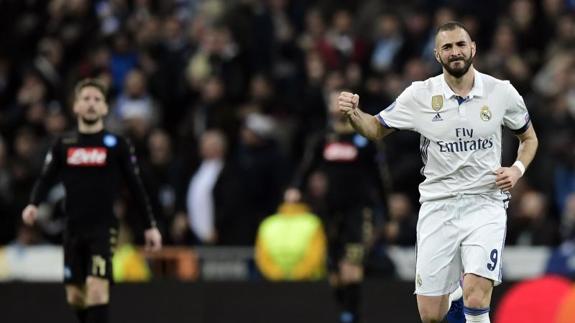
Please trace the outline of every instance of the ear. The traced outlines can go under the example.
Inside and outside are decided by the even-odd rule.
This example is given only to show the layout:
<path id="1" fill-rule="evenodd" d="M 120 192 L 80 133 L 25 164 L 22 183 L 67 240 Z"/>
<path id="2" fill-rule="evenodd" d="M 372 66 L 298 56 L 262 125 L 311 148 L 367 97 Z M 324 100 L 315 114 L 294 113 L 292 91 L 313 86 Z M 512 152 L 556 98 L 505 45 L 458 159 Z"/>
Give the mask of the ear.
<path id="1" fill-rule="evenodd" d="M 476 44 L 473 40 L 471 43 L 471 56 L 472 58 L 475 57 L 476 53 Z"/>
<path id="2" fill-rule="evenodd" d="M 78 115 L 77 106 L 77 101 L 75 98 L 72 104 L 72 110 L 73 114 L 77 116 Z"/>
<path id="3" fill-rule="evenodd" d="M 440 59 L 439 54 L 436 48 L 434 48 L 434 56 L 437 62 L 440 63 L 441 63 Z"/>

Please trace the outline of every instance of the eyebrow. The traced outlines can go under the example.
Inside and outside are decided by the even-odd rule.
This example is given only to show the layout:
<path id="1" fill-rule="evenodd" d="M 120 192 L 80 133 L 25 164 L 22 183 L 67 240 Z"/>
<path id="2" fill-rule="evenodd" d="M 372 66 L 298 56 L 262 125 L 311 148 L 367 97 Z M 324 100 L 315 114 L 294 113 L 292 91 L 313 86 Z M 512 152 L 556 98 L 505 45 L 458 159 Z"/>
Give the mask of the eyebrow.
<path id="1" fill-rule="evenodd" d="M 441 46 L 441 48 L 449 48 L 453 46 L 453 44 L 455 44 L 459 46 L 462 46 L 466 44 L 467 42 L 464 40 L 459 40 L 461 41 L 457 41 L 453 43 L 447 43 Z"/>

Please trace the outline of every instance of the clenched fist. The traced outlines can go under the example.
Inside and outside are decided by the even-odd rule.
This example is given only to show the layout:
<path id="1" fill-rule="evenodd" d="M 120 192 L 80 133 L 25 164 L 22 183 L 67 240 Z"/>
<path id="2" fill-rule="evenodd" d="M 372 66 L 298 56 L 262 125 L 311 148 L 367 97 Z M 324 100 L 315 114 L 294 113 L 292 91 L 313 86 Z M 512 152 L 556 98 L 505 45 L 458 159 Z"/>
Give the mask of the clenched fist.
<path id="1" fill-rule="evenodd" d="M 38 210 L 37 206 L 30 204 L 26 206 L 26 207 L 22 212 L 22 216 L 23 222 L 27 225 L 33 225 L 35 222 L 37 217 L 38 211 Z"/>
<path id="2" fill-rule="evenodd" d="M 352 92 L 341 92 L 338 98 L 338 105 L 339 111 L 348 117 L 352 117 L 351 116 L 356 108 L 357 110 L 359 103 L 359 95 L 351 93 Z"/>

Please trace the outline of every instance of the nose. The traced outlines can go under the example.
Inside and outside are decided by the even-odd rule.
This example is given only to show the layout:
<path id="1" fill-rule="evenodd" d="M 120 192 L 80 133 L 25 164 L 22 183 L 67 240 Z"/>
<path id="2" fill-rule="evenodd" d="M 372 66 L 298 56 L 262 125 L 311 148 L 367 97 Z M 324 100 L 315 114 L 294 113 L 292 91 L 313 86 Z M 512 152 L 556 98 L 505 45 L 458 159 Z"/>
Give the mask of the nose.
<path id="1" fill-rule="evenodd" d="M 450 58 L 453 59 L 461 57 L 461 51 L 458 49 L 452 49 L 449 55 Z"/>

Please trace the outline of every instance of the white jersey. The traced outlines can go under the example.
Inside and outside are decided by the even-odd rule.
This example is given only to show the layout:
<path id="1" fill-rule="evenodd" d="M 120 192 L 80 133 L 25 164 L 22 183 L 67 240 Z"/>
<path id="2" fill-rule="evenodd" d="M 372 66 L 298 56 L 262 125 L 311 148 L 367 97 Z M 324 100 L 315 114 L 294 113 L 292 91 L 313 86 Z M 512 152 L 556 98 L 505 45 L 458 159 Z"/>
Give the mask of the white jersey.
<path id="1" fill-rule="evenodd" d="M 516 133 L 523 133 L 529 126 L 529 115 L 522 97 L 508 81 L 502 81 L 476 71 L 474 85 L 468 96 L 464 98 L 458 97 L 447 84 L 442 74 L 424 81 L 414 82 L 387 108 L 376 116 L 385 127 L 401 130 L 412 130 L 421 134 L 420 149 L 424 165 L 422 172 L 426 179 L 419 187 L 421 197 L 420 202 L 441 199 L 462 194 L 486 194 L 505 197 L 495 184 L 495 170 L 501 166 L 501 127 L 505 126 Z"/>

